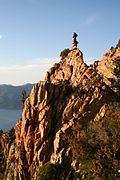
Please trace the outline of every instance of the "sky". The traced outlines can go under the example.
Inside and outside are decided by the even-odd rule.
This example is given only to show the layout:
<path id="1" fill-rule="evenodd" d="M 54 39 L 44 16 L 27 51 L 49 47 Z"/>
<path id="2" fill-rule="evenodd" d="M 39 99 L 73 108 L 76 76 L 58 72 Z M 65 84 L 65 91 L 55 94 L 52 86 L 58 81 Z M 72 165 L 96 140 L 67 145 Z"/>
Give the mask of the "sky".
<path id="1" fill-rule="evenodd" d="M 79 42 L 78 47 L 83 53 L 85 63 L 90 64 L 95 60 L 101 60 L 105 52 L 109 50 L 111 46 L 115 46 L 120 38 L 120 0 L 73 0 L 6 0 L 0 0 L 0 84 L 6 84 L 19 85 L 27 83 L 35 83 L 40 80 L 44 80 L 45 74 L 53 64 L 60 61 L 59 55 L 62 50 L 67 48 L 71 49 L 72 45 L 72 36 L 75 31 L 78 35 L 77 39 Z"/>

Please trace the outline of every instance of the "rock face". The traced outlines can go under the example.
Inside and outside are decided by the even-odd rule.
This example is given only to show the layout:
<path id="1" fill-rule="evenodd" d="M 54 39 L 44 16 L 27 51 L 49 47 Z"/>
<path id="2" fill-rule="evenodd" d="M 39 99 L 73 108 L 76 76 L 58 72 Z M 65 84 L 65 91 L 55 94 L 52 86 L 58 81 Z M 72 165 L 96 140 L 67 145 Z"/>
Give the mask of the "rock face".
<path id="1" fill-rule="evenodd" d="M 0 130 L 0 179 L 3 179 L 3 177 L 1 177 L 1 172 L 3 175 L 4 171 L 6 176 L 6 173 L 8 177 L 9 172 L 12 171 L 13 167 L 14 167 L 14 163 L 13 163 L 15 159 L 15 155 L 14 152 L 11 151 L 14 149 L 15 132 L 14 128 L 9 131 L 5 133 L 2 132 L 2 130 Z M 6 163 L 10 162 L 9 167 L 8 169 L 8 164 Z"/>
<path id="2" fill-rule="evenodd" d="M 116 90 L 118 89 L 114 88 L 114 83 L 115 85 L 116 81 L 120 81 L 120 68 L 118 73 L 117 71 L 116 75 L 115 73 L 115 69 L 117 69 L 118 63 L 120 67 L 120 48 L 119 46 L 115 48 L 111 48 L 108 52 L 104 54 L 103 60 L 94 62 L 93 67 L 103 78 L 103 81 L 115 91 L 118 91 Z"/>
<path id="3" fill-rule="evenodd" d="M 69 169 L 67 167 L 71 167 L 73 164 L 71 152 L 69 147 L 65 147 L 63 142 L 62 135 L 69 129 L 73 126 L 76 121 L 82 121 L 84 122 L 92 120 L 93 121 L 99 121 L 99 119 L 105 115 L 105 109 L 107 105 L 110 101 L 114 101 L 116 97 L 115 93 L 106 85 L 102 77 L 98 74 L 105 72 L 102 63 L 105 65 L 108 56 L 104 56 L 103 62 L 100 62 L 98 64 L 95 68 L 89 67 L 85 64 L 83 60 L 83 56 L 82 52 L 78 49 L 73 49 L 64 60 L 57 64 L 54 64 L 52 68 L 46 73 L 45 80 L 44 82 L 38 82 L 34 87 L 31 92 L 30 96 L 26 99 L 22 115 L 22 119 L 17 122 L 15 129 L 15 139 L 11 144 L 7 160 L 6 170 L 6 177 L 5 179 L 9 180 L 11 175 L 15 180 L 15 177 L 21 180 L 28 179 L 35 180 L 40 166 L 44 164 L 45 162 L 50 161 L 55 164 L 58 163 L 64 167 L 61 175 L 60 179 L 70 179 L 70 168 Z M 14 174 L 10 175 L 11 169 L 12 169 Z M 3 147 L 4 143 L 1 143 Z M 68 166 L 66 167 L 66 161 Z M 99 73 L 95 70 L 97 69 Z"/>

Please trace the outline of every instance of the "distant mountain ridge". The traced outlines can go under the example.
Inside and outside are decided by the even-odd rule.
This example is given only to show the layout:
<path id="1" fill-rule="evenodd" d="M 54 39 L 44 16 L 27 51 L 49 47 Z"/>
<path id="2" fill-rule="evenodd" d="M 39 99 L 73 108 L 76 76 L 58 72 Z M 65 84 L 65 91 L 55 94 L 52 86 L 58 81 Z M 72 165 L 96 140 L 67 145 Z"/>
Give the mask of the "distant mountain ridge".
<path id="1" fill-rule="evenodd" d="M 35 84 L 28 84 L 17 86 L 2 84 L 4 85 L 0 85 L 0 109 L 20 109 L 22 108 L 21 97 L 20 99 L 21 92 L 23 88 L 26 90 L 27 95 L 29 95 L 32 88 Z"/>

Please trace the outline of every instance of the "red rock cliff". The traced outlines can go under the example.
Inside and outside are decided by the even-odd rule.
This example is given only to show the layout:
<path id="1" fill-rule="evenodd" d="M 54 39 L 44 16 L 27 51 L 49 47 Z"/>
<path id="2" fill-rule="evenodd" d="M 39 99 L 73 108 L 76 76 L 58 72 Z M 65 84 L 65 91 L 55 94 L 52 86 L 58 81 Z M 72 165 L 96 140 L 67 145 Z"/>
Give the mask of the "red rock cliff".
<path id="1" fill-rule="evenodd" d="M 61 174 L 61 179 L 69 179 L 70 170 L 71 169 L 67 170 L 66 165 L 66 160 L 69 160 L 67 165 L 72 166 L 72 155 L 69 147 L 65 147 L 62 139 L 62 135 L 69 129 L 73 126 L 76 121 L 86 121 L 90 120 L 97 121 L 104 116 L 105 112 L 105 107 L 110 101 L 114 101 L 116 97 L 113 91 L 104 83 L 103 79 L 96 70 L 86 65 L 83 60 L 83 54 L 79 49 L 75 49 L 70 52 L 66 58 L 53 66 L 46 74 L 44 82 L 38 82 L 34 87 L 31 92 L 30 96 L 26 99 L 22 115 L 22 119 L 17 122 L 15 129 L 15 139 L 10 148 L 8 157 L 7 162 L 7 168 L 6 179 L 10 180 L 10 173 L 9 169 L 13 171 L 13 178 L 17 177 L 20 180 L 28 179 L 35 180 L 40 166 L 44 164 L 45 162 L 50 161 L 55 164 L 58 163 L 64 165 L 63 174 Z M 11 157 L 15 154 L 14 160 L 14 164 L 11 164 Z M 100 69 L 98 65 L 98 70 L 100 73 Z"/>

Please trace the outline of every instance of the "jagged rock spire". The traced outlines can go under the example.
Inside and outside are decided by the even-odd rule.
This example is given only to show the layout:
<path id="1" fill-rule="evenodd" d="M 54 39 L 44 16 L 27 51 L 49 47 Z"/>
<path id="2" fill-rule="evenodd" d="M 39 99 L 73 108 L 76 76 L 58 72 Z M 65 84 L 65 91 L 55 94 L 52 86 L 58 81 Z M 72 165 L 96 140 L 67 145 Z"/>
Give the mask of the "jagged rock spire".
<path id="1" fill-rule="evenodd" d="M 74 32 L 73 37 L 72 46 L 72 50 L 77 48 L 78 41 L 76 39 L 78 35 Z"/>

